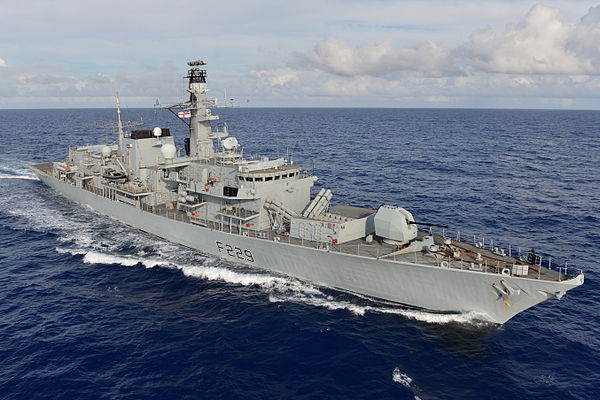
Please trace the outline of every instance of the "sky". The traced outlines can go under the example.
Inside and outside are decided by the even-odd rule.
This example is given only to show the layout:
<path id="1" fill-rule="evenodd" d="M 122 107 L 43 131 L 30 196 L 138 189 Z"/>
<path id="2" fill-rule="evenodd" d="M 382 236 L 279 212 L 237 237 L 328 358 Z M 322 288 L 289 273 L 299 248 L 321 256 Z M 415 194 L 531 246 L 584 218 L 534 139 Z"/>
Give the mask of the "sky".
<path id="1" fill-rule="evenodd" d="M 553 1 L 353 0 L 252 1 L 206 0 L 52 0 L 0 0 L 0 108 L 66 108 L 113 107 L 117 91 L 125 107 L 152 107 L 157 98 L 164 104 L 177 102 L 185 98 L 186 61 L 201 58 L 208 62 L 209 96 L 235 105 L 255 107 L 435 107 L 600 109 L 600 1 Z"/>

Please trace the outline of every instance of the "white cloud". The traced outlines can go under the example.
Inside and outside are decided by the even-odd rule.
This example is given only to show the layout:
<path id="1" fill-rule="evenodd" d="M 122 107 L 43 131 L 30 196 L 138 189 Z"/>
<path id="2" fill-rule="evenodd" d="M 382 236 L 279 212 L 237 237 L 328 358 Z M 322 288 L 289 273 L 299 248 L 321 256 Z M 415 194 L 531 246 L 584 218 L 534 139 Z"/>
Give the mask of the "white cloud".
<path id="1" fill-rule="evenodd" d="M 590 7 L 595 0 L 543 0 L 555 8 L 537 5 L 527 12 L 531 0 L 485 0 L 477 2 L 465 0 L 387 0 L 383 1 L 307 0 L 300 3 L 265 0 L 246 2 L 239 0 L 215 1 L 178 0 L 174 2 L 151 0 L 92 0 L 84 2 L 31 0 L 27 3 L 10 0 L 0 2 L 0 13 L 4 18 L 0 28 L 0 108 L 33 101 L 42 106 L 45 98 L 54 107 L 56 99 L 63 99 L 62 105 L 111 106 L 115 91 L 139 100 L 138 106 L 150 106 L 159 95 L 162 102 L 177 101 L 183 93 L 185 60 L 199 56 L 209 61 L 209 84 L 216 97 L 226 88 L 230 97 L 250 99 L 250 105 L 310 105 L 415 106 L 433 104 L 444 99 L 444 106 L 460 105 L 471 99 L 496 99 L 513 97 L 573 99 L 573 107 L 582 98 L 596 99 L 599 107 L 600 51 L 600 7 Z M 208 9 L 211 17 L 203 19 L 202 31 L 189 30 Z M 142 24 L 131 24 L 133 20 L 146 21 Z M 566 104 L 562 100 L 545 104 Z"/>
<path id="2" fill-rule="evenodd" d="M 527 78 L 528 77 L 520 76 L 516 76 L 512 81 L 515 87 L 516 86 L 531 86 L 533 85 L 533 81 L 532 80 Z"/>
<path id="3" fill-rule="evenodd" d="M 524 21 L 514 25 L 508 25 L 504 31 L 499 34 L 490 29 L 484 29 L 473 32 L 467 42 L 455 50 L 455 55 L 469 65 L 478 70 L 489 72 L 523 74 L 600 74 L 600 53 L 598 45 L 600 41 L 600 7 L 594 7 L 577 24 L 571 25 L 562 22 L 558 10 L 541 5 L 536 5 L 528 13 Z"/>
<path id="4" fill-rule="evenodd" d="M 400 71 L 415 71 L 427 75 L 437 76 L 458 73 L 456 69 L 449 60 L 449 51 L 430 41 L 426 41 L 398 49 L 392 47 L 391 41 L 386 40 L 372 46 L 364 45 L 352 48 L 343 41 L 335 38 L 328 38 L 317 42 L 312 52 L 297 53 L 292 64 L 300 67 L 305 66 L 323 70 L 330 73 L 346 76 L 366 75 L 381 76 L 396 73 Z"/>
<path id="5" fill-rule="evenodd" d="M 281 86 L 299 79 L 299 71 L 289 68 L 280 68 L 282 69 L 263 70 L 253 71 L 252 74 L 257 77 L 267 82 L 273 86 Z"/>
<path id="6" fill-rule="evenodd" d="M 6 65 L 0 74 L 0 107 L 5 106 L 11 107 L 29 104 L 29 107 L 46 104 L 50 106 L 62 105 L 67 107 L 79 104 L 87 106 L 111 106 L 116 92 L 121 92 L 124 98 L 136 99 L 141 105 L 150 106 L 159 95 L 164 102 L 178 101 L 183 88 L 175 83 L 180 83 L 182 74 L 164 68 L 152 71 L 112 74 L 101 73 L 79 76 L 68 72 L 67 66 L 48 63 L 44 64 L 37 63 L 29 65 Z"/>
<path id="7" fill-rule="evenodd" d="M 557 9 L 541 5 L 532 7 L 521 22 L 509 25 L 498 31 L 489 28 L 476 30 L 463 42 L 449 49 L 429 41 L 407 46 L 394 47 L 389 39 L 369 45 L 350 46 L 346 41 L 331 37 L 318 41 L 311 51 L 292 53 L 286 68 L 260 69 L 253 74 L 261 80 L 265 89 L 277 85 L 277 93 L 301 93 L 314 99 L 325 96 L 331 98 L 368 98 L 370 103 L 382 99 L 388 104 L 395 99 L 402 98 L 420 99 L 421 103 L 440 103 L 460 104 L 464 99 L 489 98 L 506 98 L 535 99 L 542 106 L 572 106 L 577 104 L 576 99 L 598 98 L 597 92 L 600 87 L 600 6 L 592 7 L 578 22 L 569 24 L 563 21 Z"/>
<path id="8" fill-rule="evenodd" d="M 452 49 L 445 48 L 430 41 L 426 41 L 394 49 L 391 42 L 387 40 L 371 45 L 350 46 L 342 40 L 331 37 L 318 41 L 312 51 L 295 53 L 289 63 L 290 67 L 298 70 L 315 69 L 326 73 L 349 77 L 363 75 L 397 78 L 399 73 L 409 71 L 425 76 L 450 76 L 480 72 L 519 74 L 600 75 L 600 6 L 594 7 L 576 24 L 562 23 L 558 9 L 536 4 L 527 14 L 523 22 L 507 26 L 503 32 L 497 33 L 490 28 L 474 31 L 466 42 Z M 278 76 L 289 76 L 292 72 L 288 69 L 262 70 L 259 75 L 268 77 L 268 81 L 281 85 Z"/>
<path id="9" fill-rule="evenodd" d="M 446 96 L 428 96 L 423 99 L 427 102 L 434 103 L 450 102 L 450 98 Z"/>

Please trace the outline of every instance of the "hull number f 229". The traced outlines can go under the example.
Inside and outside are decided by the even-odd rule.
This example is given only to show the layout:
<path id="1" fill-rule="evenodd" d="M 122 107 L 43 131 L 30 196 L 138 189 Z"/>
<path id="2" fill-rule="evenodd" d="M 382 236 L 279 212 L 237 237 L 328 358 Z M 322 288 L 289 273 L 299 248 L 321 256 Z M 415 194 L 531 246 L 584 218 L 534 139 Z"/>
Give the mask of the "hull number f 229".
<path id="1" fill-rule="evenodd" d="M 232 246 L 229 244 L 225 244 L 219 241 L 215 241 L 219 253 L 225 253 L 229 256 L 240 260 L 254 263 L 254 258 L 250 250 L 242 249 L 238 247 Z"/>

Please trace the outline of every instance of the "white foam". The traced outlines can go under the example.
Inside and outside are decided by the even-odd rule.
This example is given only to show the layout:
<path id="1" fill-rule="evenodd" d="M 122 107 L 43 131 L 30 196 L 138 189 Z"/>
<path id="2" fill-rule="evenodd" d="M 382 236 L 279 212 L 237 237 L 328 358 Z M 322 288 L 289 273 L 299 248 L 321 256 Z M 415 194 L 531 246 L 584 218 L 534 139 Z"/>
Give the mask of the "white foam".
<path id="1" fill-rule="evenodd" d="M 88 251 L 80 249 L 71 249 L 56 247 L 55 249 L 58 253 L 62 254 L 81 255 L 85 255 Z"/>
<path id="2" fill-rule="evenodd" d="M 548 375 L 544 375 L 538 376 L 535 380 L 535 382 L 538 383 L 546 385 L 550 385 L 555 383 L 556 381 L 556 379 L 553 374 L 546 374 Z"/>
<path id="3" fill-rule="evenodd" d="M 350 302 L 334 300 L 331 296 L 325 296 L 322 292 L 315 289 L 317 291 L 308 295 L 299 291 L 293 294 L 283 293 L 269 295 L 269 301 L 274 302 L 292 302 L 300 304 L 307 304 L 312 306 L 321 307 L 334 311 L 337 310 L 346 310 L 358 316 L 362 316 L 367 312 L 369 307 L 361 306 Z"/>
<path id="4" fill-rule="evenodd" d="M 42 231 L 55 230 L 60 231 L 59 241 L 64 242 L 72 242 L 70 241 L 81 242 L 82 247 L 93 240 L 90 237 L 90 232 L 93 226 L 88 223 L 84 223 L 77 221 L 73 218 L 69 218 L 54 210 L 32 203 L 27 200 L 21 201 L 14 199 L 7 199 L 2 203 L 3 209 L 8 207 L 7 213 L 26 221 L 25 227 L 28 229 L 34 229 Z M 87 221 L 91 220 L 88 215 Z"/>
<path id="5" fill-rule="evenodd" d="M 169 266 L 168 262 L 158 259 L 150 259 L 128 256 L 117 256 L 109 254 L 106 254 L 94 251 L 90 251 L 84 254 L 83 262 L 90 264 L 116 264 L 126 266 L 134 266 L 140 264 L 144 265 L 147 268 L 152 268 L 158 266 Z M 79 254 L 77 250 L 74 250 Z"/>
<path id="6" fill-rule="evenodd" d="M 395 382 L 399 383 L 408 388 L 410 388 L 413 379 L 406 374 L 402 373 L 396 366 L 392 374 L 392 380 Z"/>
<path id="7" fill-rule="evenodd" d="M 178 266 L 186 276 L 204 279 L 211 281 L 218 280 L 245 286 L 250 286 L 255 285 L 265 287 L 272 287 L 278 278 L 269 276 L 264 276 L 256 274 L 250 274 L 238 273 L 228 269 L 219 267 L 195 266 Z"/>
<path id="8" fill-rule="evenodd" d="M 0 179 L 19 179 L 38 180 L 29 169 L 27 169 L 28 162 L 24 162 L 23 160 L 19 159 L 10 159 L 0 158 Z"/>
<path id="9" fill-rule="evenodd" d="M 158 266 L 169 267 L 174 267 L 181 270 L 185 276 L 203 279 L 211 281 L 220 281 L 245 286 L 255 286 L 270 294 L 271 301 L 293 301 L 312 304 L 318 306 L 324 306 L 329 309 L 348 309 L 360 315 L 364 314 L 361 307 L 355 306 L 351 303 L 334 301 L 331 296 L 327 296 L 314 286 L 296 279 L 282 276 L 276 276 L 268 273 L 240 272 L 234 270 L 235 267 L 224 267 L 210 265 L 222 261 L 217 258 L 203 258 L 196 253 L 190 252 L 195 264 L 185 263 L 180 263 L 170 257 L 153 258 L 143 255 L 132 256 L 128 255 L 116 255 L 84 248 L 57 247 L 56 251 L 60 253 L 66 253 L 74 255 L 83 255 L 83 262 L 90 264 L 116 264 L 126 266 L 133 266 L 141 264 L 149 268 Z"/>
<path id="10" fill-rule="evenodd" d="M 485 321 L 485 316 L 475 312 L 459 313 L 438 313 L 422 310 L 416 310 L 397 308 L 373 308 L 372 311 L 380 313 L 396 314 L 401 315 L 407 318 L 432 324 L 445 324 L 452 323 L 469 324 L 479 326 L 488 325 Z"/>
<path id="11" fill-rule="evenodd" d="M 312 286 L 290 278 L 281 277 L 270 275 L 266 273 L 249 273 L 237 272 L 227 268 L 202 265 L 176 265 L 177 268 L 181 269 L 183 273 L 187 276 L 211 280 L 218 280 L 244 286 L 257 286 L 269 292 L 292 293 L 308 295 L 311 294 L 323 294 L 319 290 Z M 217 261 L 217 259 L 207 259 L 207 263 Z"/>
<path id="12" fill-rule="evenodd" d="M 0 174 L 0 179 L 14 179 L 33 180 L 39 180 L 38 178 L 32 175 L 16 175 L 4 174 Z"/>
<path id="13" fill-rule="evenodd" d="M 145 248 L 162 244 L 161 240 L 149 239 L 148 235 L 103 217 L 98 214 L 86 211 L 76 206 L 63 209 L 54 205 L 47 206 L 35 199 L 31 199 L 18 192 L 12 191 L 7 198 L 0 198 L 0 206 L 8 214 L 18 217 L 17 221 L 11 222 L 14 227 L 30 229 L 41 231 L 57 231 L 59 243 L 73 244 L 80 249 L 118 252 L 123 246 Z"/>
<path id="14" fill-rule="evenodd" d="M 366 305 L 361 305 L 346 301 L 336 300 L 330 296 L 326 296 L 321 292 L 318 293 L 322 296 L 304 296 L 301 292 L 297 292 L 293 296 L 284 294 L 283 295 L 271 294 L 269 298 L 270 302 L 284 302 L 288 301 L 296 303 L 308 304 L 314 306 L 323 307 L 330 310 L 337 310 L 344 309 L 358 316 L 362 316 L 368 313 L 395 314 L 411 319 L 431 324 L 444 324 L 455 323 L 477 325 L 477 326 L 488 324 L 482 320 L 483 316 L 473 312 L 467 313 L 438 313 L 422 310 L 414 310 L 402 308 L 386 307 L 381 307 Z"/>

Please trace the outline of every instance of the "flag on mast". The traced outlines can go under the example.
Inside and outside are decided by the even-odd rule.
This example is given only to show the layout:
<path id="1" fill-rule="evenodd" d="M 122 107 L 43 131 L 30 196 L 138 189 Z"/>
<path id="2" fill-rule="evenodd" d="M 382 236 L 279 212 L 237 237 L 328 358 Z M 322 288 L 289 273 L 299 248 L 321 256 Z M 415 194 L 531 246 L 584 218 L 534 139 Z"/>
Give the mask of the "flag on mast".
<path id="1" fill-rule="evenodd" d="M 182 111 L 177 114 L 179 118 L 190 118 L 191 116 L 191 111 L 187 110 L 189 111 Z"/>

